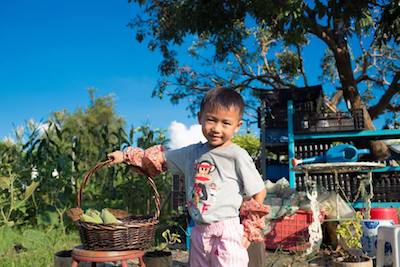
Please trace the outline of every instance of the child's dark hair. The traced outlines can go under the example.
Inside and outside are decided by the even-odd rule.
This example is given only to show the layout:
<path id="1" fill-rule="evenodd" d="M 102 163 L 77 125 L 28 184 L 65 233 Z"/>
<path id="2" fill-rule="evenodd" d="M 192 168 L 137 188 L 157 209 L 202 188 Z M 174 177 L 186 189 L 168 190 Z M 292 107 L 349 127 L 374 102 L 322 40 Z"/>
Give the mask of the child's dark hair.
<path id="1" fill-rule="evenodd" d="M 201 102 L 200 109 L 201 113 L 206 107 L 212 110 L 219 108 L 229 109 L 229 108 L 233 107 L 239 110 L 240 117 L 242 117 L 244 110 L 244 102 L 242 96 L 237 92 L 233 90 L 221 88 L 218 88 L 208 91 Z"/>

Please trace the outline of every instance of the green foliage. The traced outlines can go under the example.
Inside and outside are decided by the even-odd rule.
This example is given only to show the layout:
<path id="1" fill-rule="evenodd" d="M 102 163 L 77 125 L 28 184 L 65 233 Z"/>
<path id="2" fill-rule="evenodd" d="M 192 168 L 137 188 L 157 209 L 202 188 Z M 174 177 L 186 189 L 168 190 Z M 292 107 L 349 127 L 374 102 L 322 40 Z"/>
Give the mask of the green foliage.
<path id="1" fill-rule="evenodd" d="M 161 250 L 159 251 L 168 250 L 168 246 L 177 243 L 181 243 L 180 235 L 176 233 L 171 233 L 170 229 L 168 229 L 163 232 L 162 233 L 161 235 L 164 240 L 164 242 L 160 243 L 156 248 L 156 250 Z"/>
<path id="2" fill-rule="evenodd" d="M 24 126 L 17 129 L 14 142 L 8 141 L 0 142 L 0 152 L 2 156 L 0 160 L 0 225 L 20 225 L 45 226 L 61 224 L 62 229 L 73 227 L 70 221 L 65 218 L 65 213 L 69 208 L 76 207 L 76 197 L 85 173 L 99 162 L 105 160 L 108 153 L 120 149 L 124 146 L 133 145 L 145 148 L 155 144 L 162 144 L 166 142 L 165 131 L 157 129 L 153 130 L 148 124 L 136 128 L 130 127 L 129 132 L 125 131 L 125 122 L 114 113 L 114 99 L 110 96 L 94 97 L 94 90 L 89 90 L 90 104 L 71 113 L 66 110 L 59 111 L 52 113 L 48 120 L 39 124 L 31 121 Z M 155 212 L 155 206 L 152 200 L 154 195 L 149 186 L 146 178 L 134 172 L 127 166 L 122 165 L 109 168 L 104 168 L 96 172 L 85 185 L 81 202 L 84 209 L 93 208 L 101 209 L 106 207 L 124 209 L 134 214 L 151 214 Z M 154 178 L 162 199 L 166 198 L 169 194 L 172 179 L 170 175 L 164 174 Z"/>
<path id="3" fill-rule="evenodd" d="M 2 192 L 0 196 L 0 225 L 4 224 L 10 226 L 17 224 L 22 224 L 25 218 L 29 216 L 27 211 L 28 207 L 27 203 L 30 198 L 35 190 L 39 186 L 38 182 L 33 180 L 30 185 L 17 186 L 18 180 L 16 175 L 12 174 L 10 170 L 8 170 L 9 172 L 8 176 L 0 177 L 0 192 Z"/>
<path id="4" fill-rule="evenodd" d="M 54 266 L 54 254 L 59 251 L 64 250 L 69 250 L 80 244 L 80 241 L 77 232 L 70 232 L 66 235 L 61 228 L 34 229 L 26 228 L 19 230 L 5 226 L 1 226 L 0 229 L 0 235 L 2 239 L 0 243 L 0 266 L 31 266 L 33 267 Z"/>
<path id="5" fill-rule="evenodd" d="M 285 51 L 277 55 L 277 59 L 279 63 L 281 71 L 286 74 L 284 78 L 291 80 L 292 82 L 293 80 L 299 72 L 300 66 L 300 60 L 298 56 L 294 52 L 290 51 Z"/>
<path id="6" fill-rule="evenodd" d="M 375 37 L 380 44 L 386 44 L 392 40 L 398 44 L 400 44 L 400 6 L 398 1 L 389 1 L 384 10 L 380 18 L 380 22 L 378 26 L 377 30 L 375 34 Z"/>
<path id="7" fill-rule="evenodd" d="M 260 148 L 260 139 L 255 136 L 251 134 L 246 134 L 244 135 L 235 135 L 232 141 L 247 151 L 252 158 L 255 159 L 258 155 Z"/>
<path id="8" fill-rule="evenodd" d="M 361 213 L 360 212 L 356 212 L 355 218 L 351 220 L 345 220 L 339 223 L 339 224 L 336 231 L 337 237 L 340 243 L 346 250 L 353 249 L 360 249 L 362 248 L 360 240 L 361 240 L 362 232 L 361 219 L 363 218 Z"/>

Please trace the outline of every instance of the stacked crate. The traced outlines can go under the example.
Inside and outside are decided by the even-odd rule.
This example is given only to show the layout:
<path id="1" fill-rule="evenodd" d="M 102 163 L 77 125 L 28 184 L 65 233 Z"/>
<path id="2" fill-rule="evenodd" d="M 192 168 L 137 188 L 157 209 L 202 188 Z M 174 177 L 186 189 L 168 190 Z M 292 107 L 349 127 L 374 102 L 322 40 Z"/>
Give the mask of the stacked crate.
<path id="1" fill-rule="evenodd" d="M 351 114 L 347 112 L 323 112 L 322 101 L 323 98 L 321 86 L 312 87 L 267 91 L 265 90 L 256 92 L 262 103 L 261 107 L 265 110 L 259 109 L 258 117 L 259 127 L 264 127 L 265 135 L 265 149 L 261 151 L 265 154 L 268 178 L 274 181 L 282 177 L 282 173 L 288 173 L 288 164 L 287 160 L 288 150 L 287 137 L 288 133 L 287 124 L 287 102 L 290 98 L 293 102 L 294 114 L 293 122 L 294 130 L 294 134 L 311 134 L 352 131 L 364 129 L 364 118 L 362 110 L 354 110 Z M 400 172 L 373 172 L 374 202 L 395 202 L 400 201 Z M 327 140 L 323 142 L 310 140 L 304 140 L 295 142 L 295 158 L 307 158 L 320 155 L 336 144 L 335 140 Z M 359 177 L 365 175 L 364 173 L 345 173 L 338 175 L 338 185 L 343 189 L 345 197 L 350 201 L 354 201 L 359 189 L 360 180 Z M 309 177 L 317 182 L 317 184 L 329 191 L 339 191 L 333 174 L 310 174 Z M 304 174 L 296 174 L 296 188 L 300 191 L 305 191 Z M 260 116 L 264 114 L 264 119 Z"/>
<path id="2" fill-rule="evenodd" d="M 173 174 L 172 185 L 172 208 L 175 210 L 184 209 L 186 205 L 185 187 L 185 183 L 184 176 L 174 175 Z"/>

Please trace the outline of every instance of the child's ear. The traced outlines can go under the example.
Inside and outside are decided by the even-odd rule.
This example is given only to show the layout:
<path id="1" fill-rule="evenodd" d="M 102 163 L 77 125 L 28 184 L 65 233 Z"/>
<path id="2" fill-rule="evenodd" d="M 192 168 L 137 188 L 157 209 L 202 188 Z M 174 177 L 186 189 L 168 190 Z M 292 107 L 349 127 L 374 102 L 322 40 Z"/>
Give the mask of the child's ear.
<path id="1" fill-rule="evenodd" d="M 197 115 L 198 123 L 201 124 L 201 112 L 198 112 Z"/>
<path id="2" fill-rule="evenodd" d="M 241 126 L 242 126 L 243 122 L 244 121 L 240 120 L 237 127 L 236 126 L 235 133 L 237 133 L 239 131 Z"/>

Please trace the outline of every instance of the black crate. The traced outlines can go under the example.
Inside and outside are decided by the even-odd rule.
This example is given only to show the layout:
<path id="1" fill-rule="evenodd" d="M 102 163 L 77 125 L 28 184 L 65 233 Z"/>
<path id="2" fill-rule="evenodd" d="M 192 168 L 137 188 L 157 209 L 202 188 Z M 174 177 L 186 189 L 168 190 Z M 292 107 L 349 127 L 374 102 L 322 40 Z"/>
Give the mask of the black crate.
<path id="1" fill-rule="evenodd" d="M 297 117 L 294 121 L 295 123 L 294 128 L 295 132 L 300 133 L 307 133 L 330 132 L 362 130 L 364 129 L 364 121 L 363 112 L 360 108 L 360 110 L 355 110 L 352 114 L 347 112 L 325 113 L 316 113 L 310 116 L 308 115 L 304 115 L 301 117 Z"/>
<path id="2" fill-rule="evenodd" d="M 342 193 L 341 188 L 344 192 L 345 196 L 349 201 L 353 202 L 361 199 L 355 199 L 359 190 L 360 180 L 359 176 L 365 176 L 365 173 L 344 173 L 338 174 L 338 183 L 341 189 L 336 186 L 334 174 L 325 174 L 313 174 L 309 175 L 309 179 L 316 181 L 318 186 L 324 188 L 328 191 L 334 191 Z M 372 182 L 374 195 L 372 199 L 373 202 L 396 202 L 400 201 L 400 173 L 395 172 L 379 173 L 373 173 L 373 178 Z M 306 187 L 304 178 L 304 174 L 298 174 L 296 177 L 296 191 L 305 191 Z"/>
<path id="3" fill-rule="evenodd" d="M 273 129 L 282 128 L 287 129 L 288 122 L 287 113 L 286 107 L 283 109 L 278 108 L 275 110 L 269 109 L 266 109 L 265 114 L 265 127 L 269 129 Z M 295 109 L 295 114 L 310 114 L 310 116 L 316 112 L 311 108 L 314 104 L 312 102 L 308 102 L 309 106 L 307 107 L 310 109 L 301 108 Z M 257 110 L 258 124 L 259 129 L 261 126 L 261 113 L 259 109 Z"/>
<path id="4" fill-rule="evenodd" d="M 397 172 L 388 172 L 386 173 L 374 173 L 373 179 L 374 183 L 374 189 L 373 187 L 374 195 L 374 199 L 379 202 L 396 202 L 400 201 L 400 174 Z"/>
<path id="5" fill-rule="evenodd" d="M 354 126 L 356 130 L 361 130 L 365 129 L 365 123 L 363 111 L 362 109 L 355 109 L 353 112 Z"/>
<path id="6" fill-rule="evenodd" d="M 265 121 L 266 125 L 266 128 L 273 129 L 287 129 L 288 121 L 287 116 L 287 112 L 279 111 L 281 112 L 272 112 L 266 113 L 266 117 Z"/>
<path id="7" fill-rule="evenodd" d="M 294 128 L 294 133 L 310 133 L 327 132 L 348 131 L 361 130 L 365 129 L 363 111 L 362 109 L 353 110 L 353 113 L 345 112 L 327 113 L 309 112 L 305 111 L 299 112 L 295 112 L 293 120 Z M 268 110 L 265 115 L 265 125 L 266 129 L 287 129 L 288 120 L 286 111 L 279 110 L 275 111 Z M 258 118 L 259 127 L 261 127 L 261 115 L 259 111 Z"/>
<path id="8" fill-rule="evenodd" d="M 323 97 L 322 88 L 320 85 L 309 87 L 299 88 L 268 90 L 255 90 L 255 95 L 259 97 L 265 107 L 264 114 L 265 112 L 265 117 L 266 127 L 271 128 L 287 128 L 287 101 L 292 99 L 294 111 L 297 114 L 311 114 L 321 109 Z M 261 110 L 258 108 L 258 127 L 261 128 Z"/>
<path id="9" fill-rule="evenodd" d="M 315 111 L 319 105 L 321 105 L 323 97 L 322 86 L 318 85 L 316 86 L 307 87 L 299 88 L 293 88 L 289 89 L 285 88 L 273 90 L 264 90 L 256 89 L 253 91 L 257 97 L 267 105 L 265 106 L 275 109 L 275 107 L 282 110 L 287 110 L 287 101 L 292 99 L 295 109 L 302 109 L 298 111 L 305 111 L 304 109 L 308 110 L 311 108 Z M 312 101 L 312 106 L 309 105 Z"/>
<path id="10" fill-rule="evenodd" d="M 359 187 L 360 181 L 357 177 L 358 173 L 342 173 L 338 174 L 338 184 L 336 184 L 334 174 L 330 174 L 324 173 L 319 174 L 315 173 L 316 174 L 309 174 L 309 179 L 315 181 L 316 181 L 318 187 L 323 188 L 328 191 L 334 191 L 338 192 L 342 195 L 344 194 L 348 201 L 355 201 L 355 197 L 357 193 Z M 296 177 L 296 191 L 306 191 L 306 186 L 304 176 L 304 174 L 297 174 Z M 343 188 L 343 192 L 342 191 L 339 187 Z"/>
<path id="11" fill-rule="evenodd" d="M 321 155 L 326 152 L 329 148 L 333 146 L 332 142 L 317 142 L 319 143 L 300 144 L 295 146 L 295 158 L 301 159 L 313 157 Z"/>
<path id="12" fill-rule="evenodd" d="M 186 205 L 185 185 L 184 178 L 183 176 L 175 175 L 174 174 L 172 181 L 172 207 L 175 211 L 181 207 L 185 207 Z"/>

